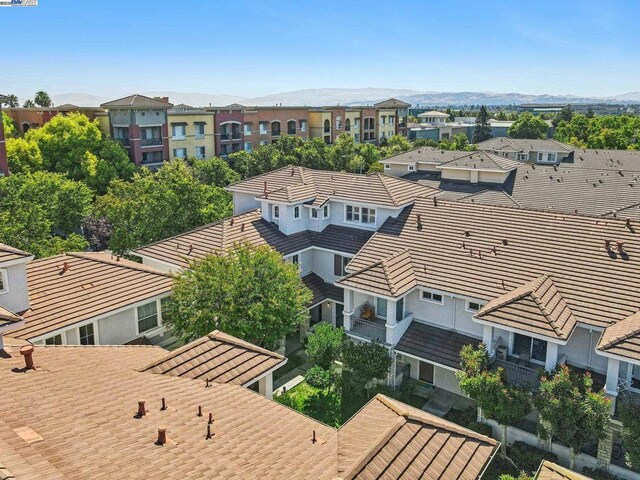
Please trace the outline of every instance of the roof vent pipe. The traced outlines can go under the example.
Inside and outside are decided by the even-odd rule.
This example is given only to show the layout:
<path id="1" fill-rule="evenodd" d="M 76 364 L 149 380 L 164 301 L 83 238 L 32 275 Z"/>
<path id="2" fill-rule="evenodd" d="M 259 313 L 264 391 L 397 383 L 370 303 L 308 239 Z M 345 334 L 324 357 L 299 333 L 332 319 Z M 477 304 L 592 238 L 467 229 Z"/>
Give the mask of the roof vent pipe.
<path id="1" fill-rule="evenodd" d="M 24 356 L 25 362 L 25 366 L 26 370 L 35 369 L 35 364 L 34 366 L 33 358 L 34 346 L 32 345 L 26 345 L 20 348 L 20 354 Z"/>
<path id="2" fill-rule="evenodd" d="M 166 431 L 166 427 L 165 426 L 162 426 L 158 427 L 158 432 L 156 444 L 160 446 L 164 445 L 167 441 Z"/>
<path id="3" fill-rule="evenodd" d="M 138 410 L 136 416 L 138 417 L 142 417 L 146 415 L 145 400 L 138 400 Z"/>

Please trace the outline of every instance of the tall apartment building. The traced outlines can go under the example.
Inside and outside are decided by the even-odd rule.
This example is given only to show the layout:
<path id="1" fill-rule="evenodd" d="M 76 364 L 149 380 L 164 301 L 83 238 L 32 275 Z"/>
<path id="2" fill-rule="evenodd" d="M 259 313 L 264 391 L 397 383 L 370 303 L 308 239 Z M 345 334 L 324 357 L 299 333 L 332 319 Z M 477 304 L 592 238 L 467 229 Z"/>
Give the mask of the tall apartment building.
<path id="1" fill-rule="evenodd" d="M 170 158 L 183 158 L 190 157 L 199 159 L 210 158 L 215 155 L 216 147 L 215 113 L 202 109 L 194 108 L 183 104 L 172 107 L 167 113 L 169 128 L 169 148 Z"/>
<path id="2" fill-rule="evenodd" d="M 137 165 L 156 167 L 169 158 L 169 137 L 167 112 L 173 105 L 169 103 L 168 98 L 152 98 L 137 94 L 129 96 L 102 104 L 101 107 L 108 110 L 109 130 L 112 137 L 120 142 L 128 151 L 131 159 Z"/>
<path id="3" fill-rule="evenodd" d="M 2 113 L 2 103 L 8 101 L 7 97 L 3 95 L 0 95 L 0 176 L 8 175 L 9 172 L 7 158 L 3 122 L 1 121 Z"/>

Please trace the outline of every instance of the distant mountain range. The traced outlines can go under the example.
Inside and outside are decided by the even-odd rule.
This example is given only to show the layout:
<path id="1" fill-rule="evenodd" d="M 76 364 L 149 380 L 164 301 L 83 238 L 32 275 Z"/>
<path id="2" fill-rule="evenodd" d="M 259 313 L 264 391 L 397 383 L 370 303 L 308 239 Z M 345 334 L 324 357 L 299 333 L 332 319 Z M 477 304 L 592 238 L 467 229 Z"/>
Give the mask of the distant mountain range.
<path id="1" fill-rule="evenodd" d="M 202 93 L 176 92 L 172 91 L 140 92 L 148 96 L 168 96 L 173 104 L 183 103 L 194 106 L 225 106 L 235 102 L 249 106 L 271 106 L 280 104 L 285 105 L 314 106 L 370 104 L 392 97 L 405 101 L 415 106 L 440 106 L 489 105 L 515 105 L 525 103 L 640 103 L 640 92 L 631 92 L 609 97 L 582 97 L 571 95 L 539 95 L 515 93 L 475 92 L 423 92 L 405 89 L 365 88 L 350 89 L 336 88 L 326 88 L 322 89 L 307 89 L 267 95 L 253 98 L 234 95 L 217 95 Z M 113 99 L 85 93 L 66 93 L 51 96 L 55 106 L 68 103 L 80 106 L 96 106 Z"/>

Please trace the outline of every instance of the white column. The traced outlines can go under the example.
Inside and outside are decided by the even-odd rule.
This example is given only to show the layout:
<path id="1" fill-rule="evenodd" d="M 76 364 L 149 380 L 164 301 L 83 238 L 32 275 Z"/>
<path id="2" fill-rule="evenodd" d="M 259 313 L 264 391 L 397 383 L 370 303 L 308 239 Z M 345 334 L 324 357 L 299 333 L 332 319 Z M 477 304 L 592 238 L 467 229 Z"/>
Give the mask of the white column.
<path id="1" fill-rule="evenodd" d="M 387 303 L 387 316 L 386 323 L 389 325 L 395 325 L 396 323 L 396 311 L 397 303 L 396 301 L 388 300 Z"/>
<path id="2" fill-rule="evenodd" d="M 490 356 L 493 356 L 494 353 L 492 348 L 493 338 L 493 328 L 492 326 L 484 325 L 483 328 L 483 342 L 486 348 L 486 349 Z"/>
<path id="3" fill-rule="evenodd" d="M 619 371 L 620 361 L 612 358 L 608 358 L 606 380 L 605 391 L 608 395 L 617 396 Z"/>
<path id="4" fill-rule="evenodd" d="M 270 372 L 265 376 L 258 380 L 259 384 L 259 393 L 263 395 L 267 398 L 272 399 L 273 397 L 273 381 L 272 372 Z"/>
<path id="5" fill-rule="evenodd" d="M 550 342 L 547 342 L 547 346 L 545 368 L 546 371 L 551 371 L 555 369 L 557 365 L 558 359 L 558 344 Z"/>

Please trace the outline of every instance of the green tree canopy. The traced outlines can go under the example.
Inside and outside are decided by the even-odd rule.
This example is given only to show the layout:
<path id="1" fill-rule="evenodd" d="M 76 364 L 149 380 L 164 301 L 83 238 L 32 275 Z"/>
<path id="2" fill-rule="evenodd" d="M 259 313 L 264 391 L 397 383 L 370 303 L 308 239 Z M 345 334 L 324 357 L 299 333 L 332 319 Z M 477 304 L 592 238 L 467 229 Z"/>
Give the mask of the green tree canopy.
<path id="1" fill-rule="evenodd" d="M 200 159 L 193 161 L 193 169 L 196 177 L 201 183 L 220 187 L 224 187 L 240 180 L 240 175 L 231 168 L 227 162 L 217 157 L 214 157 L 209 159 Z"/>
<path id="2" fill-rule="evenodd" d="M 96 218 L 106 217 L 113 226 L 113 231 L 109 243 L 110 249 L 118 253 L 124 253 L 133 248 L 169 237 L 228 216 L 232 213 L 230 194 L 219 187 L 204 184 L 198 181 L 193 170 L 182 159 L 165 163 L 155 174 L 145 170 L 135 175 L 131 182 L 117 179 L 112 182 L 106 195 L 98 198 L 92 216 Z"/>
<path id="3" fill-rule="evenodd" d="M 475 125 L 472 138 L 472 143 L 476 144 L 477 143 L 484 141 L 492 137 L 491 127 L 489 122 L 490 118 L 487 108 L 483 105 L 480 109 L 475 121 Z"/>
<path id="4" fill-rule="evenodd" d="M 107 138 L 102 134 L 97 121 L 90 121 L 84 114 L 72 113 L 68 115 L 56 115 L 41 128 L 29 130 L 25 136 L 27 141 L 36 143 L 42 155 L 44 167 L 47 171 L 65 173 L 72 179 L 83 181 L 93 189 L 101 193 L 105 192 L 111 180 L 116 178 L 127 179 L 131 178 L 136 169 L 123 148 L 116 142 Z"/>
<path id="5" fill-rule="evenodd" d="M 43 158 L 38 146 L 35 142 L 30 142 L 21 138 L 8 138 L 6 144 L 7 158 L 10 172 L 13 174 L 20 173 L 32 173 L 43 169 Z"/>
<path id="6" fill-rule="evenodd" d="M 592 116 L 576 114 L 568 121 L 560 121 L 555 131 L 554 139 L 583 148 L 602 149 L 640 149 L 640 117 L 628 115 L 614 115 Z"/>
<path id="7" fill-rule="evenodd" d="M 547 123 L 543 119 L 528 112 L 523 112 L 508 130 L 508 136 L 511 138 L 538 139 L 543 139 L 547 138 L 549 127 Z"/>
<path id="8" fill-rule="evenodd" d="M 542 377 L 540 388 L 536 396 L 535 405 L 545 423 L 539 425 L 541 436 L 546 437 L 553 436 L 570 448 L 570 468 L 574 469 L 576 452 L 593 440 L 602 438 L 609 418 L 610 406 L 610 401 L 605 395 L 604 391 L 593 392 L 593 381 L 589 374 L 578 374 L 571 371 L 568 366 L 564 365 L 551 375 Z"/>
<path id="9" fill-rule="evenodd" d="M 10 116 L 4 112 L 2 112 L 2 120 L 5 138 L 13 138 L 18 136 L 18 132 L 16 124 Z"/>
<path id="10" fill-rule="evenodd" d="M 61 250 L 84 250 L 87 244 L 81 236 L 77 234 L 83 217 L 89 212 L 92 195 L 91 191 L 82 183 L 70 180 L 62 175 L 45 172 L 38 172 L 31 174 L 15 174 L 0 179 L 0 241 L 13 246 L 30 252 L 39 257 L 43 257 L 57 254 Z"/>
<path id="11" fill-rule="evenodd" d="M 38 91 L 35 95 L 34 102 L 37 106 L 44 107 L 48 107 L 52 106 L 52 101 L 50 97 L 47 92 L 43 91 Z"/>
<path id="12" fill-rule="evenodd" d="M 626 462 L 628 467 L 640 472 L 640 405 L 629 401 L 618 399 L 620 403 L 620 416 L 624 426 L 623 434 L 626 451 Z"/>
<path id="13" fill-rule="evenodd" d="M 344 367 L 350 374 L 347 378 L 348 382 L 356 392 L 369 389 L 375 381 L 385 379 L 388 375 L 391 364 L 391 359 L 388 349 L 376 341 L 360 343 L 356 343 L 349 341 L 344 344 L 342 352 L 342 356 Z"/>
<path id="14" fill-rule="evenodd" d="M 36 105 L 35 104 L 33 100 L 29 99 L 27 99 L 23 104 L 23 108 L 35 108 Z"/>
<path id="15" fill-rule="evenodd" d="M 342 348 L 345 338 L 344 332 L 342 328 L 336 328 L 328 323 L 320 322 L 314 328 L 314 332 L 310 334 L 307 341 L 306 352 L 310 359 L 317 365 L 326 370 L 330 369 L 335 362 L 340 358 Z"/>
<path id="16" fill-rule="evenodd" d="M 8 99 L 7 104 L 10 108 L 14 108 L 19 106 L 19 102 L 18 97 L 14 94 L 10 94 L 6 96 Z"/>
<path id="17" fill-rule="evenodd" d="M 297 266 L 285 262 L 279 253 L 266 246 L 239 245 L 225 254 L 218 255 L 212 254 L 191 264 L 190 268 L 180 273 L 176 278 L 171 302 L 168 307 L 169 323 L 177 335 L 186 340 L 191 340 L 217 329 L 267 348 L 275 348 L 286 335 L 292 332 L 309 317 L 307 307 L 312 295 L 300 279 Z"/>

